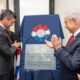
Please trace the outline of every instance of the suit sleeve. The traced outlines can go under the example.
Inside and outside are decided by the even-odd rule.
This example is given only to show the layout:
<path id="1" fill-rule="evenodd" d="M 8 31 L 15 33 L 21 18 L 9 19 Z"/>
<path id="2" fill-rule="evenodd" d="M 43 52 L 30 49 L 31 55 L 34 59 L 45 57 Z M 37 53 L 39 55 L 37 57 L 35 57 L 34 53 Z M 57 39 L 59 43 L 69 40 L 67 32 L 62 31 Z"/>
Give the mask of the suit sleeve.
<path id="1" fill-rule="evenodd" d="M 72 70 L 76 70 L 80 68 L 80 44 L 77 45 L 79 46 L 77 46 L 75 51 L 73 55 L 72 55 L 69 53 L 68 52 L 65 48 L 66 47 L 62 47 L 55 51 L 54 54 L 54 55 L 60 59 L 62 63 L 68 67 L 68 68 Z"/>
<path id="2" fill-rule="evenodd" d="M 15 51 L 16 53 L 16 48 L 11 46 L 10 44 L 9 46 L 9 41 L 6 35 L 5 35 L 1 33 L 0 34 L 0 55 L 7 57 L 9 57 L 13 55 L 14 55 Z"/>

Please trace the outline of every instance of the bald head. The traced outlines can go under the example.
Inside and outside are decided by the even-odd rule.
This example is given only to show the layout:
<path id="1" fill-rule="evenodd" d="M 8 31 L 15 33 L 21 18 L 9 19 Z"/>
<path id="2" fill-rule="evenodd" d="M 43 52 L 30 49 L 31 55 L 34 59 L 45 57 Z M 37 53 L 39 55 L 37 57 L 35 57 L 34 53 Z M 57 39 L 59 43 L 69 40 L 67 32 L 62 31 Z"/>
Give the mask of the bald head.
<path id="1" fill-rule="evenodd" d="M 65 17 L 69 18 L 70 19 L 80 19 L 80 9 L 72 9 L 74 10 L 69 10 L 71 11 L 67 12 Z"/>

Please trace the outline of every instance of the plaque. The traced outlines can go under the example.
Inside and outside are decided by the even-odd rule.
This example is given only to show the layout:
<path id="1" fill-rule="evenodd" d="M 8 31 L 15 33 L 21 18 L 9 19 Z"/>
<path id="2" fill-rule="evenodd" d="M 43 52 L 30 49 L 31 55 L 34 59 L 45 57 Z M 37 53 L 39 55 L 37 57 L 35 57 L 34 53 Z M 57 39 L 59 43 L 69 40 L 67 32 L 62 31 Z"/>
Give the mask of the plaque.
<path id="1" fill-rule="evenodd" d="M 45 44 L 26 44 L 25 49 L 25 59 L 24 68 L 28 70 L 56 70 L 56 59 L 54 55 L 54 49 L 49 47 Z"/>

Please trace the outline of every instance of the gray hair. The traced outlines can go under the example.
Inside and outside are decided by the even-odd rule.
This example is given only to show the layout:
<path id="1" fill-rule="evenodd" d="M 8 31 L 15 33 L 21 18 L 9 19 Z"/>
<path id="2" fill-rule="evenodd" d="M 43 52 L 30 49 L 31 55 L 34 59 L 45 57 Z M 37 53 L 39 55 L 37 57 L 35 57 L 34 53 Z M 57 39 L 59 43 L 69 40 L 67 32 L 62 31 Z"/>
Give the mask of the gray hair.
<path id="1" fill-rule="evenodd" d="M 10 10 L 9 10 L 5 9 L 7 10 L 2 10 L 2 11 L 0 15 L 0 20 L 3 20 L 3 18 L 7 17 L 7 19 L 11 19 L 12 18 L 16 19 L 16 17 L 15 13 Z"/>
<path id="2" fill-rule="evenodd" d="M 72 19 L 80 19 L 80 9 L 73 9 L 75 10 L 70 10 L 70 12 L 67 12 L 65 17 Z"/>

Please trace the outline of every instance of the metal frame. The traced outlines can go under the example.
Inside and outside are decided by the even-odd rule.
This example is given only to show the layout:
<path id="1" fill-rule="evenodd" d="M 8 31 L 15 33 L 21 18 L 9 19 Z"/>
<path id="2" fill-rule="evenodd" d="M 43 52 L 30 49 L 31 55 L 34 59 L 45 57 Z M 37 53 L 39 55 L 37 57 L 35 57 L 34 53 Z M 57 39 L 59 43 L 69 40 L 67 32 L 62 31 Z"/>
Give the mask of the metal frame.
<path id="1" fill-rule="evenodd" d="M 54 0 L 49 0 L 49 14 L 54 14 L 54 7 L 55 3 L 54 5 Z"/>
<path id="2" fill-rule="evenodd" d="M 6 0 L 6 9 L 9 9 L 9 0 Z"/>
<path id="3" fill-rule="evenodd" d="M 19 4 L 20 4 L 19 0 L 14 0 L 14 11 L 17 16 L 17 19 L 15 25 L 15 31 L 16 35 L 20 36 L 19 35 L 20 22 L 20 9 Z"/>

